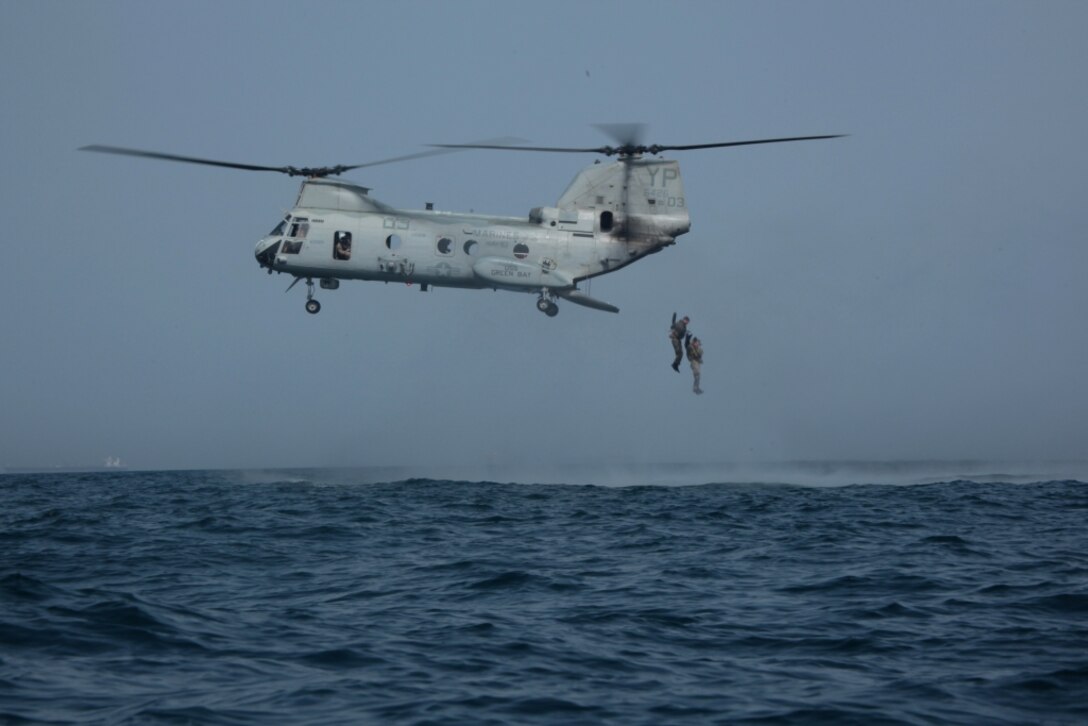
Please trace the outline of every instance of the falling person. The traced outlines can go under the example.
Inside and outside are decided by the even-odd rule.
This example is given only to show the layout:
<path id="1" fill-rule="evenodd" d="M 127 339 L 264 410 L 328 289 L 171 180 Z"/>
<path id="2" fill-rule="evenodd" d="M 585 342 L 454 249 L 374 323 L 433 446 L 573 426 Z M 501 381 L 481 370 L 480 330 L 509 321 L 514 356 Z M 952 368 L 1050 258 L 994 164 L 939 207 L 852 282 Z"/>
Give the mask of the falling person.
<path id="1" fill-rule="evenodd" d="M 692 370 L 694 382 L 693 385 L 693 392 L 699 396 L 703 393 L 700 387 L 701 366 L 703 357 L 703 351 L 701 343 L 698 337 L 694 337 L 689 332 L 685 339 L 685 343 L 686 353 Z"/>
<path id="2" fill-rule="evenodd" d="M 681 343 L 685 338 L 689 319 L 686 315 L 678 321 L 675 311 L 672 316 L 672 323 L 669 330 L 669 338 L 674 348 L 675 356 L 672 366 L 673 370 L 679 372 L 679 366 L 683 356 L 683 351 Z"/>

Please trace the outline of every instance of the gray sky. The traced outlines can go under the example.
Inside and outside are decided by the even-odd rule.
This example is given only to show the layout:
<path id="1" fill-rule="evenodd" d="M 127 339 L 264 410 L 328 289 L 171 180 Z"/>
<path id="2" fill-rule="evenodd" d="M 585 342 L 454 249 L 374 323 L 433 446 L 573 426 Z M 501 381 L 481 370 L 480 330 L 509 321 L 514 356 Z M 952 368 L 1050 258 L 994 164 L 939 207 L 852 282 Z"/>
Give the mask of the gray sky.
<path id="1" fill-rule="evenodd" d="M 0 467 L 98 463 L 110 455 L 138 468 L 587 463 L 812 459 L 1083 458 L 1088 449 L 1088 285 L 1088 154 L 1083 134 L 1088 126 L 1088 4 L 1080 2 L 525 2 L 191 2 L 18 2 L 0 1 L 0 87 L 3 93 L 4 282 L 0 287 Z M 352 164 L 420 150 L 424 144 L 516 135 L 542 145 L 595 145 L 607 142 L 592 123 L 645 121 L 650 142 L 677 144 L 846 132 L 846 139 L 679 153 L 693 228 L 675 247 L 592 283 L 592 294 L 621 307 L 619 316 L 565 304 L 554 320 L 538 313 L 532 296 L 353 282 L 320 294 L 322 313 L 305 314 L 303 289 L 259 270 L 252 248 L 293 203 L 299 182 L 288 177 L 80 153 L 78 146 L 103 143 L 259 164 Z M 391 205 L 520 215 L 555 200 L 590 156 L 505 154 L 481 150 L 349 173 Z M 666 331 L 672 311 L 689 314 L 706 350 L 702 397 L 692 396 L 690 372 L 673 373 Z"/>

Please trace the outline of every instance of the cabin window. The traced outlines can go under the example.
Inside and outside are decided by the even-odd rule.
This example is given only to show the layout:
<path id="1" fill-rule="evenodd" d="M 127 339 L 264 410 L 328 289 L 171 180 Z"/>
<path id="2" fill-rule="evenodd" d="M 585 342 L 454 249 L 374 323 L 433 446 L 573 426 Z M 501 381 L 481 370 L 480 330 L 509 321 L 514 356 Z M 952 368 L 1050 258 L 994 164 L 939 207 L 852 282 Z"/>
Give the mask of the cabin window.
<path id="1" fill-rule="evenodd" d="M 600 215 L 600 230 L 603 232 L 609 232 L 612 230 L 614 222 L 614 216 L 612 211 L 603 211 Z"/>
<path id="2" fill-rule="evenodd" d="M 336 231 L 334 234 L 333 257 L 336 260 L 349 260 L 351 256 L 352 234 L 347 231 Z"/>
<path id="3" fill-rule="evenodd" d="M 389 234 L 386 239 L 386 245 L 388 249 L 393 250 L 398 249 L 401 245 L 401 237 L 396 234 Z"/>
<path id="4" fill-rule="evenodd" d="M 307 219 L 303 218 L 296 218 L 291 225 L 289 234 L 288 236 L 299 239 L 305 239 L 307 235 L 309 227 L 309 223 Z"/>
<path id="5" fill-rule="evenodd" d="M 476 254 L 478 241 L 470 239 L 465 242 L 463 248 L 465 253 L 471 256 Z"/>
<path id="6" fill-rule="evenodd" d="M 513 252 L 514 256 L 518 259 L 523 259 L 528 256 L 529 252 L 529 246 L 523 243 L 516 243 L 513 248 Z"/>
<path id="7" fill-rule="evenodd" d="M 447 237 L 441 237 L 437 242 L 437 252 L 442 255 L 451 255 L 453 248 L 453 241 Z"/>

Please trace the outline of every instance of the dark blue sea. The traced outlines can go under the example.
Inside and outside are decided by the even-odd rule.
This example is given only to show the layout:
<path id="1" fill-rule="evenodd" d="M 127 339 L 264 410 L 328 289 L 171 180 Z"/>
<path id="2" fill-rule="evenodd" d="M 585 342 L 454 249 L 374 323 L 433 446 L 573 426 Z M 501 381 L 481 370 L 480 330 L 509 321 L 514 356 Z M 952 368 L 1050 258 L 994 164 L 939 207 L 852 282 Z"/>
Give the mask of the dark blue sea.
<path id="1" fill-rule="evenodd" d="M 0 475 L 0 723 L 285 724 L 1086 724 L 1088 712 L 1088 476 L 1059 466 L 1010 472 L 992 467 L 804 464 L 785 467 L 638 467 L 485 480 L 438 474 L 424 478 L 396 469 L 54 473 Z"/>

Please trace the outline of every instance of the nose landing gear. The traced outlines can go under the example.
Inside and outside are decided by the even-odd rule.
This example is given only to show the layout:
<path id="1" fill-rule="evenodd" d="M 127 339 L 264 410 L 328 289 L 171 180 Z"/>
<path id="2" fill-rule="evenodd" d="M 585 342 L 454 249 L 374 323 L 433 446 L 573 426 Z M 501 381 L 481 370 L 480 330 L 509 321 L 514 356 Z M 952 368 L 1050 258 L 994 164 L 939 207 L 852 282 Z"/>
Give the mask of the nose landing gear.
<path id="1" fill-rule="evenodd" d="M 311 314 L 316 314 L 320 311 L 321 307 L 320 303 L 317 300 L 313 299 L 314 289 L 314 285 L 311 278 L 306 278 L 307 290 L 307 299 L 305 305 L 306 311 Z"/>
<path id="2" fill-rule="evenodd" d="M 320 304 L 317 300 L 313 299 L 314 289 L 314 285 L 311 278 L 306 278 L 307 292 L 307 299 L 305 305 L 306 311 L 311 314 L 315 314 L 319 312 L 321 308 Z M 289 292 L 302 278 L 297 276 L 287 289 Z"/>

